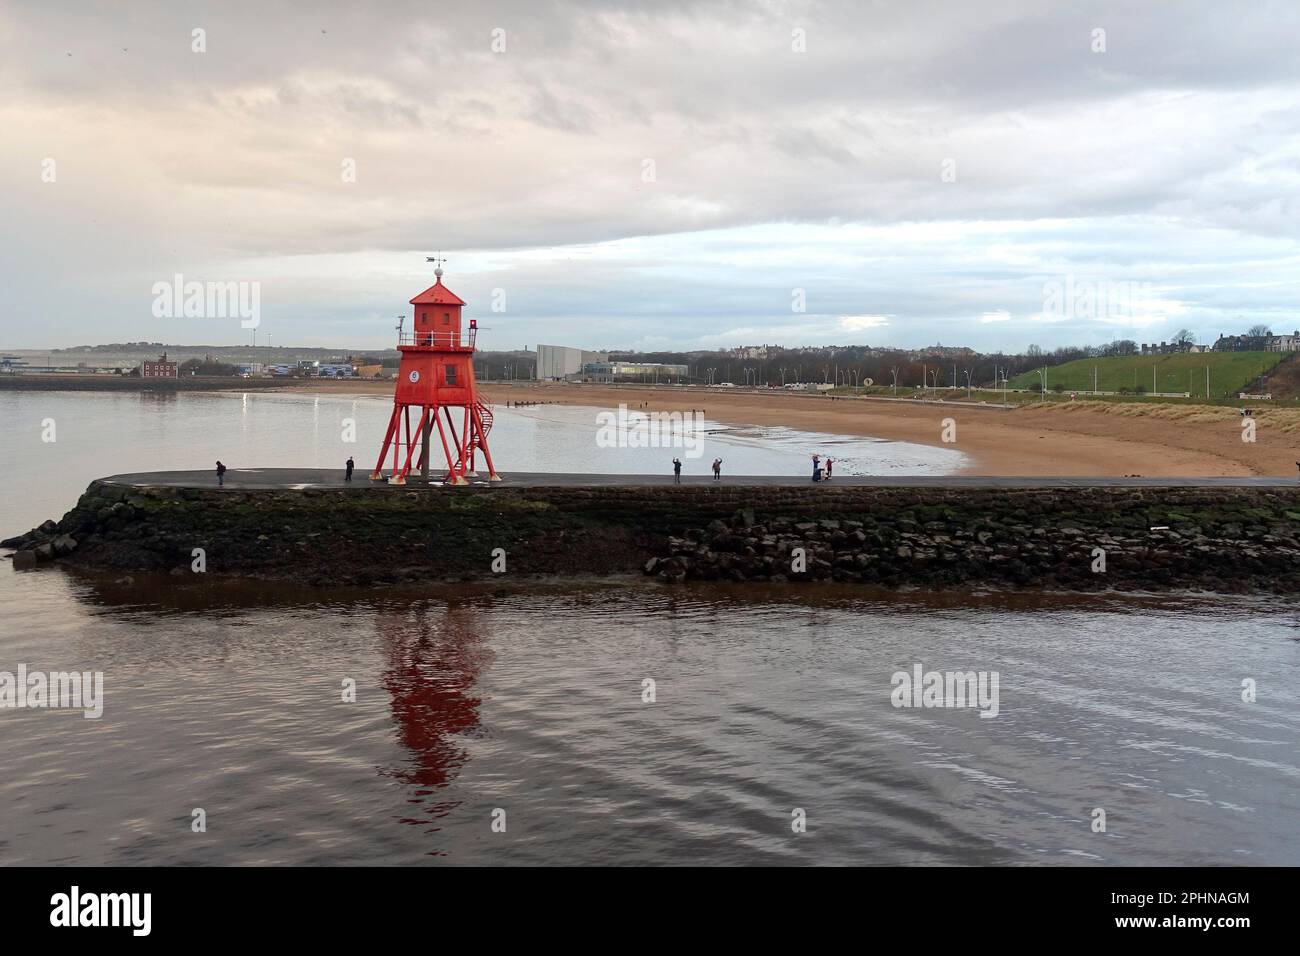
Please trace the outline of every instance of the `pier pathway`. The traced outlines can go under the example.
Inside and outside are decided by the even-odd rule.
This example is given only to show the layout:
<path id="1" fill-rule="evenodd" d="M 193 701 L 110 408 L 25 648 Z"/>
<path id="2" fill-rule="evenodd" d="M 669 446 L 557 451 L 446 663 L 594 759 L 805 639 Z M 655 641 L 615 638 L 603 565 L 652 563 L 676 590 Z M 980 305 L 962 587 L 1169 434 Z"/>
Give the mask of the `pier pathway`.
<path id="1" fill-rule="evenodd" d="M 725 476 L 717 483 L 710 474 L 682 476 L 682 487 L 713 485 L 770 487 L 799 486 L 815 490 L 847 486 L 896 488 L 1039 488 L 1046 489 L 1107 487 L 1296 488 L 1300 483 L 1296 477 L 991 477 L 969 476 L 857 476 L 837 475 L 831 480 L 814 485 L 809 476 Z M 230 468 L 225 475 L 225 487 L 235 490 L 259 490 L 347 487 L 342 469 Z M 499 487 L 621 487 L 673 486 L 673 475 L 530 473 L 509 473 L 498 483 L 489 483 L 484 475 L 471 480 L 471 485 Z M 102 480 L 115 485 L 210 488 L 218 486 L 214 471 L 161 471 L 117 475 Z M 404 487 L 369 480 L 365 471 L 358 468 L 350 485 L 356 489 L 413 490 L 427 487 L 421 480 L 411 479 Z"/>

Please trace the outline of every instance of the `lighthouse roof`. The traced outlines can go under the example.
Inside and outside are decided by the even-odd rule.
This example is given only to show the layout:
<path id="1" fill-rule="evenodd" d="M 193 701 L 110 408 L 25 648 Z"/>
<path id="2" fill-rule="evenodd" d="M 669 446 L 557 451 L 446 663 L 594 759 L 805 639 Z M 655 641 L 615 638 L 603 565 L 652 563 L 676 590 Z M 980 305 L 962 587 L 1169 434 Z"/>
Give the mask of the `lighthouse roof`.
<path id="1" fill-rule="evenodd" d="M 438 305 L 457 305 L 462 306 L 467 304 L 442 284 L 440 276 L 433 286 L 420 293 L 409 302 L 413 305 L 433 304 Z"/>

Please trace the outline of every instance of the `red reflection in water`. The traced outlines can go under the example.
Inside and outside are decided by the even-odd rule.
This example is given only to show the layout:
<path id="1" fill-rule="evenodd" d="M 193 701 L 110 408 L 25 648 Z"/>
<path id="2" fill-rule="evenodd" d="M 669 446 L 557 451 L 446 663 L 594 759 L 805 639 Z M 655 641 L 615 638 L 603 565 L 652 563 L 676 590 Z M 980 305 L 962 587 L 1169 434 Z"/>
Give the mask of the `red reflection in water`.
<path id="1" fill-rule="evenodd" d="M 409 753 L 407 765 L 380 771 L 415 788 L 409 802 L 422 808 L 419 816 L 403 818 L 402 822 L 423 826 L 453 810 L 461 801 L 429 799 L 453 781 L 469 756 L 460 738 L 478 730 L 480 698 L 472 692 L 478 678 L 494 657 L 477 626 L 478 610 L 469 604 L 419 604 L 403 612 L 380 614 L 377 621 L 389 666 L 381 678 L 392 697 L 392 709 L 400 741 Z"/>

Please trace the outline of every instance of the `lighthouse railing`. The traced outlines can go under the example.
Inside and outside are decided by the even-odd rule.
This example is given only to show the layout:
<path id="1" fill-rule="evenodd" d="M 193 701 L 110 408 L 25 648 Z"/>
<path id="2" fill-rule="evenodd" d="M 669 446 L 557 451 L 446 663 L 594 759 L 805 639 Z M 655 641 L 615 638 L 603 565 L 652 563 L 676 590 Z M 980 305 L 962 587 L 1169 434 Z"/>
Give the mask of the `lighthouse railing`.
<path id="1" fill-rule="evenodd" d="M 436 348 L 474 348 L 475 330 L 471 329 L 467 339 L 458 333 L 446 332 L 418 332 L 402 331 L 398 337 L 398 346 L 420 346 Z"/>

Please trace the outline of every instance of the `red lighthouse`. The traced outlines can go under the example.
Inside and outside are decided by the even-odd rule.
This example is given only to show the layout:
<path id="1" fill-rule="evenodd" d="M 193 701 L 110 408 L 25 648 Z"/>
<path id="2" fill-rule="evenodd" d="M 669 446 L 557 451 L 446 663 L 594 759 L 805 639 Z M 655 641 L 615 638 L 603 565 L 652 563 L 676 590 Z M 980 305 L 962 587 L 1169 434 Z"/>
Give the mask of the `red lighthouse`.
<path id="1" fill-rule="evenodd" d="M 404 485 L 414 463 L 425 480 L 430 476 L 432 430 L 436 427 L 447 466 L 446 483 L 467 484 L 467 476 L 476 476 L 475 456 L 480 450 L 491 480 L 498 481 L 487 444 L 493 413 L 477 396 L 473 364 L 477 326 L 471 318 L 466 335 L 462 337 L 461 310 L 465 303 L 442 284 L 441 259 L 428 258 L 437 263 L 435 284 L 409 301 L 414 309 L 412 332 L 402 332 L 400 324 L 398 347 L 401 357 L 392 415 L 371 480 L 381 480 L 385 457 L 392 448 L 392 483 Z M 413 431 L 411 411 L 419 414 Z"/>

